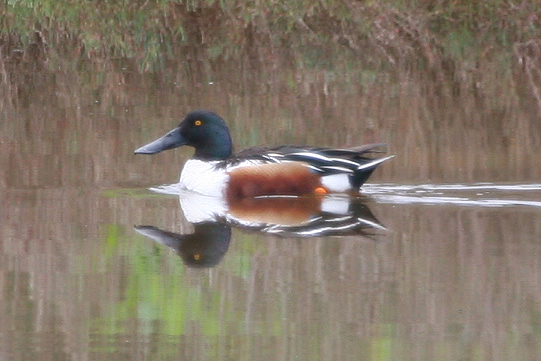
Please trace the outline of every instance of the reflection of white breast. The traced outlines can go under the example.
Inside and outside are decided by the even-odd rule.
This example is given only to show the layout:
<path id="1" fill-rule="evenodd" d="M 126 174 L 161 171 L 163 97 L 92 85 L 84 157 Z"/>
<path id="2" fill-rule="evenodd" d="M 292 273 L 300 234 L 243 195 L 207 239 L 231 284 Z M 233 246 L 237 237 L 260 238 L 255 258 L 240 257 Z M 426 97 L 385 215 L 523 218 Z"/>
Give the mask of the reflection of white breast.
<path id="1" fill-rule="evenodd" d="M 187 191 L 179 193 L 179 200 L 181 208 L 187 221 L 194 224 L 202 222 L 216 221 L 218 219 L 225 217 L 228 207 L 224 197 L 218 197 L 208 196 Z"/>
<path id="2" fill-rule="evenodd" d="M 224 195 L 225 186 L 229 178 L 229 176 L 225 170 L 226 169 L 216 169 L 215 166 L 219 161 L 203 161 L 192 159 L 186 162 L 180 176 L 180 186 L 189 190 L 202 194 L 219 197 Z"/>

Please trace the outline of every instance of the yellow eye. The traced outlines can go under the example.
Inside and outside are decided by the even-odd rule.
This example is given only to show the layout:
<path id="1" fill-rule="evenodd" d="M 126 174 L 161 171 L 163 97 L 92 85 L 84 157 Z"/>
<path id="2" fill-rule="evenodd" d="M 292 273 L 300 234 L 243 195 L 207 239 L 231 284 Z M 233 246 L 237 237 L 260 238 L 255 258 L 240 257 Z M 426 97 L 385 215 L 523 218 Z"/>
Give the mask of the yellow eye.
<path id="1" fill-rule="evenodd" d="M 202 125 L 202 121 L 200 120 L 196 120 L 194 123 L 195 126 L 201 126 Z"/>

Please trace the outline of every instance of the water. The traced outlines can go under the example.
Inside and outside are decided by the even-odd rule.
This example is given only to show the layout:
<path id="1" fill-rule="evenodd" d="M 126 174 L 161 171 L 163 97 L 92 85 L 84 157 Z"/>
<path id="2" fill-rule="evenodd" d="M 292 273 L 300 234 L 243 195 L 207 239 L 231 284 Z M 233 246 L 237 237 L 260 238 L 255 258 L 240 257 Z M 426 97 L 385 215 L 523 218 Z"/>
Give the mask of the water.
<path id="1" fill-rule="evenodd" d="M 197 82 L 180 72 L 173 79 L 118 70 L 104 74 L 91 71 L 43 72 L 27 75 L 24 82 L 3 83 L 0 104 L 0 336 L 2 360 L 163 360 L 196 359 L 269 360 L 432 359 L 538 360 L 541 342 L 541 222 L 541 165 L 536 121 L 521 103 L 507 103 L 507 121 L 494 108 L 478 107 L 467 94 L 445 99 L 420 91 L 432 85 L 425 80 L 402 74 L 399 82 L 356 83 L 355 72 L 293 68 L 244 70 L 225 62 L 222 69 L 204 75 L 213 81 Z M 347 222 L 339 235 L 294 226 L 253 225 L 255 216 L 246 221 L 245 208 L 230 209 L 210 203 L 203 210 L 218 209 L 229 221 L 227 228 L 217 227 L 218 241 L 201 244 L 188 235 L 200 231 L 189 220 L 206 212 L 187 215 L 179 195 L 162 194 L 146 189 L 176 182 L 183 162 L 191 155 L 190 149 L 171 151 L 151 157 L 133 156 L 133 150 L 169 130 L 189 109 L 215 109 L 229 122 L 237 149 L 252 145 L 311 144 L 326 146 L 349 146 L 385 140 L 396 157 L 379 167 L 359 199 L 329 196 L 325 207 L 337 213 L 326 222 L 344 222 L 351 201 L 365 228 L 351 228 Z M 264 204 L 266 222 L 318 215 L 303 213 L 314 204 Z"/>
<path id="2" fill-rule="evenodd" d="M 411 204 L 418 203 L 423 204 L 467 206 L 486 207 L 496 208 L 497 207 L 541 207 L 541 203 L 537 200 L 541 198 L 541 184 L 507 184 L 475 183 L 473 184 L 434 184 L 412 185 L 367 185 L 363 190 L 365 194 L 370 194 L 375 201 L 383 203 L 398 203 Z"/>

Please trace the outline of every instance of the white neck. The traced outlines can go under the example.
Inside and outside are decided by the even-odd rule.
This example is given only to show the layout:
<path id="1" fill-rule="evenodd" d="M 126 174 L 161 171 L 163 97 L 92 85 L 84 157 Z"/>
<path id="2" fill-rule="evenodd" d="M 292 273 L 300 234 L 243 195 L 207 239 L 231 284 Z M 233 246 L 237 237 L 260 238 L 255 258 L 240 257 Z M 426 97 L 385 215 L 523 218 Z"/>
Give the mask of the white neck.
<path id="1" fill-rule="evenodd" d="M 180 186 L 194 192 L 206 195 L 220 197 L 224 195 L 225 186 L 229 178 L 229 176 L 225 170 L 226 169 L 216 169 L 215 166 L 220 161 L 214 161 L 208 162 L 195 159 L 190 159 L 185 164 L 180 177 Z"/>

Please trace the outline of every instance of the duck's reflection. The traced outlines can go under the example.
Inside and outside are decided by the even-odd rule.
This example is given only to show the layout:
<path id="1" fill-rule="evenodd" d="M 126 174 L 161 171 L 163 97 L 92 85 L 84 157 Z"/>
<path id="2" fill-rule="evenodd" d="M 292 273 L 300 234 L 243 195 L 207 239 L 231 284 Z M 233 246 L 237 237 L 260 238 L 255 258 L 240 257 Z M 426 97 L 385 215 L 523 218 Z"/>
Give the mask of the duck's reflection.
<path id="1" fill-rule="evenodd" d="M 188 234 L 179 234 L 162 230 L 153 226 L 136 226 L 135 230 L 139 233 L 171 248 L 175 250 L 183 260 L 186 265 L 190 267 L 212 267 L 218 264 L 228 249 L 231 236 L 231 227 L 226 224 L 222 224 L 217 222 L 204 222 L 199 224 L 194 225 L 194 233 Z"/>
<path id="2" fill-rule="evenodd" d="M 178 192 L 181 208 L 188 222 L 194 224 L 194 234 L 179 234 L 159 229 L 152 226 L 135 226 L 136 231 L 158 242 L 176 250 L 188 267 L 212 267 L 219 263 L 228 248 L 231 236 L 231 227 L 249 231 L 277 235 L 283 237 L 322 237 L 352 235 L 357 235 L 367 238 L 372 238 L 378 230 L 385 230 L 384 226 L 378 221 L 362 198 L 342 196 L 312 197 L 278 197 L 250 198 L 229 202 L 223 199 L 191 193 Z"/>

